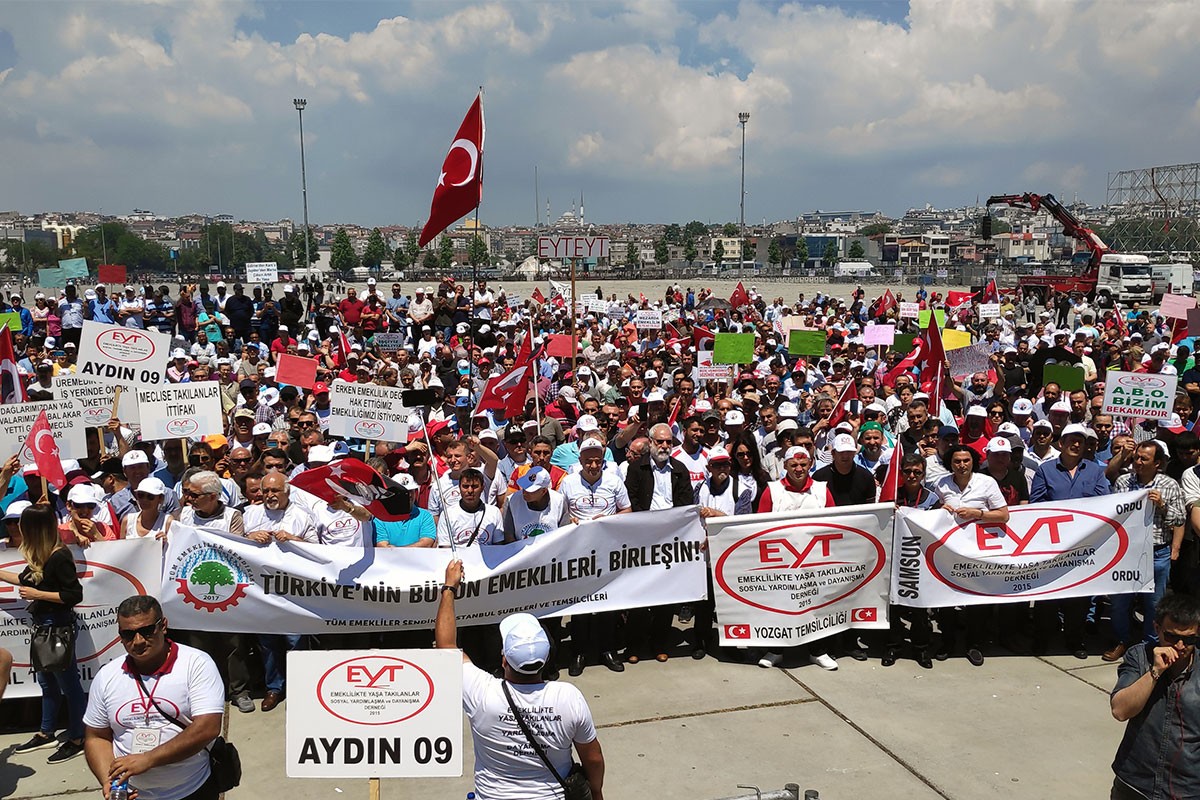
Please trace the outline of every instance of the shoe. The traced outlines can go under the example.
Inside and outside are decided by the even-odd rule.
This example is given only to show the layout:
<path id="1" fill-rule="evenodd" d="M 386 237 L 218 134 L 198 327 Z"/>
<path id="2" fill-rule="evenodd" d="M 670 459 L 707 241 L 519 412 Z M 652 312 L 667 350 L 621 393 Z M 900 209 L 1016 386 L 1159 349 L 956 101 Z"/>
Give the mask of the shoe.
<path id="1" fill-rule="evenodd" d="M 831 656 L 827 654 L 822 654 L 818 655 L 809 655 L 809 662 L 827 671 L 835 671 L 839 668 L 836 660 Z"/>
<path id="2" fill-rule="evenodd" d="M 881 659 L 881 666 L 886 667 L 891 667 L 897 662 L 897 654 L 896 650 L 892 648 L 888 648 L 883 655 Z"/>
<path id="3" fill-rule="evenodd" d="M 944 661 L 948 659 L 950 655 L 950 648 L 949 648 L 941 644 L 935 652 L 934 658 L 939 661 Z"/>
<path id="4" fill-rule="evenodd" d="M 693 649 L 691 653 L 691 657 L 695 660 L 701 660 L 705 658 L 707 654 L 706 649 L 700 646 Z"/>
<path id="5" fill-rule="evenodd" d="M 1087 660 L 1089 656 L 1088 651 L 1084 647 L 1080 646 L 1073 649 L 1073 653 L 1074 657 L 1080 660 Z"/>
<path id="6" fill-rule="evenodd" d="M 980 650 L 977 648 L 972 647 L 967 650 L 966 657 L 969 662 L 974 666 L 981 666 L 984 662 L 984 657 Z"/>
<path id="7" fill-rule="evenodd" d="M 669 655 L 666 653 L 658 653 L 655 657 L 656 661 L 663 663 L 667 662 L 669 659 Z"/>
<path id="8" fill-rule="evenodd" d="M 556 667 L 545 671 L 542 676 L 546 682 L 559 680 L 560 672 Z"/>
<path id="9" fill-rule="evenodd" d="M 261 703 L 261 708 L 263 712 L 268 712 L 272 710 L 283 700 L 283 696 L 282 692 L 268 691 Z"/>
<path id="10" fill-rule="evenodd" d="M 926 650 L 922 649 L 915 654 L 915 659 L 919 666 L 925 669 L 933 669 L 933 664 Z"/>
<path id="11" fill-rule="evenodd" d="M 852 646 L 846 650 L 846 655 L 857 661 L 864 662 L 868 660 L 868 655 L 866 650 L 860 646 Z"/>
<path id="12" fill-rule="evenodd" d="M 779 666 L 782 661 L 782 655 L 774 652 L 765 652 L 761 658 L 757 662 L 759 667 L 769 669 Z"/>
<path id="13" fill-rule="evenodd" d="M 572 660 L 568 670 L 569 676 L 576 677 L 582 675 L 586 664 L 585 657 L 581 655 L 576 655 Z"/>
<path id="14" fill-rule="evenodd" d="M 73 742 L 69 740 L 60 745 L 55 752 L 48 757 L 47 763 L 54 764 L 65 762 L 83 754 L 84 749 L 82 744 Z"/>
<path id="15" fill-rule="evenodd" d="M 694 618 L 694 612 L 690 605 L 685 605 L 680 608 L 677 616 L 681 623 L 686 623 L 690 621 Z"/>
<path id="16" fill-rule="evenodd" d="M 250 713 L 255 711 L 256 707 L 253 699 L 246 694 L 239 694 L 234 699 L 234 703 L 240 712 L 245 713 Z"/>
<path id="17" fill-rule="evenodd" d="M 619 673 L 624 672 L 625 666 L 614 652 L 607 651 L 601 654 L 600 662 L 611 671 Z"/>
<path id="18" fill-rule="evenodd" d="M 1122 660 L 1123 657 L 1127 650 L 1127 646 L 1123 643 L 1119 643 L 1102 654 L 1102 660 L 1106 662 L 1116 662 Z"/>
<path id="19" fill-rule="evenodd" d="M 12 751 L 16 754 L 21 754 L 58 746 L 58 741 L 54 735 L 47 735 L 39 731 L 29 740 L 15 747 Z"/>
<path id="20" fill-rule="evenodd" d="M 626 656 L 626 662 L 632 665 L 638 664 L 640 660 L 639 656 L 635 654 L 630 654 Z"/>

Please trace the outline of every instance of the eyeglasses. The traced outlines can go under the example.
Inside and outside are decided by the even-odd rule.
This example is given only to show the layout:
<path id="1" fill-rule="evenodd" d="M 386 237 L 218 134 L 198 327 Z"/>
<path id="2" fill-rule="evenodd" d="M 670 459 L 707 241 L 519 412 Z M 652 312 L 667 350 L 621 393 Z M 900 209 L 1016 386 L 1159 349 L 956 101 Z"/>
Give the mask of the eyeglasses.
<path id="1" fill-rule="evenodd" d="M 124 642 L 132 642 L 140 635 L 144 640 L 148 640 L 157 633 L 163 620 L 159 618 L 153 624 L 133 629 L 118 629 L 119 638 Z"/>
<path id="2" fill-rule="evenodd" d="M 162 496 L 147 492 L 136 492 L 135 495 L 136 499 L 143 501 L 151 501 L 156 498 Z"/>
<path id="3" fill-rule="evenodd" d="M 182 495 L 185 497 L 193 497 L 193 498 L 205 496 L 215 494 L 215 492 L 198 492 L 190 489 L 184 488 L 182 491 Z"/>
<path id="4" fill-rule="evenodd" d="M 236 464 L 247 464 L 251 463 L 252 459 L 250 458 L 234 458 L 230 459 L 231 463 Z"/>
<path id="5" fill-rule="evenodd" d="M 910 475 L 923 475 L 925 470 L 918 468 L 911 468 L 902 470 L 903 474 Z"/>
<path id="6" fill-rule="evenodd" d="M 301 427 L 313 427 L 317 425 L 317 422 L 313 421 L 300 421 L 296 424 Z"/>
<path id="7" fill-rule="evenodd" d="M 1160 636 L 1165 644 L 1170 645 L 1178 643 L 1182 643 L 1186 646 L 1194 646 L 1200 643 L 1200 634 L 1183 635 L 1164 630 L 1160 630 Z"/>

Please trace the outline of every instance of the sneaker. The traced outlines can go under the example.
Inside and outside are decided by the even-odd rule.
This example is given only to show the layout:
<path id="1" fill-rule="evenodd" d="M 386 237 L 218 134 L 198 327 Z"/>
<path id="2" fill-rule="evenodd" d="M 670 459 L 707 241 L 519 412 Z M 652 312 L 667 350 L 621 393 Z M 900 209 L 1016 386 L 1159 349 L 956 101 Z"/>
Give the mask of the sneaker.
<path id="1" fill-rule="evenodd" d="M 768 669 L 778 667 L 782 661 L 782 655 L 774 652 L 766 652 L 758 661 L 758 666 Z"/>
<path id="2" fill-rule="evenodd" d="M 48 735 L 38 732 L 29 740 L 15 747 L 13 752 L 17 754 L 26 753 L 58 746 L 58 740 L 52 735 Z"/>
<path id="3" fill-rule="evenodd" d="M 255 711 L 256 707 L 252 698 L 246 694 L 239 694 L 234 699 L 234 703 L 240 712 L 245 713 L 250 713 Z"/>
<path id="4" fill-rule="evenodd" d="M 827 654 L 822 654 L 818 655 L 809 655 L 809 662 L 827 671 L 835 671 L 839 668 L 836 660 L 831 656 Z"/>
<path id="5" fill-rule="evenodd" d="M 83 754 L 84 749 L 82 744 L 73 742 L 69 740 L 61 745 L 55 752 L 48 757 L 47 763 L 54 764 L 65 762 Z"/>

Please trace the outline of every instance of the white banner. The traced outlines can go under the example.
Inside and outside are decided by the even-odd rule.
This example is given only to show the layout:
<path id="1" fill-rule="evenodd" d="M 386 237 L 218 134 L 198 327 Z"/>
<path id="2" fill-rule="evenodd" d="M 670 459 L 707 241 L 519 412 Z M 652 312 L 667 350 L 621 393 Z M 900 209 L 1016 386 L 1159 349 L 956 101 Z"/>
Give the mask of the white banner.
<path id="1" fill-rule="evenodd" d="M 899 317 L 903 319 L 905 318 L 918 319 L 920 314 L 920 304 L 912 302 L 903 302 L 899 304 Z"/>
<path id="2" fill-rule="evenodd" d="M 821 639 L 850 628 L 886 628 L 893 507 L 890 503 L 848 507 L 707 519 L 716 609 L 722 645 L 790 646 Z"/>
<path id="3" fill-rule="evenodd" d="M 891 591 L 892 603 L 927 608 L 1001 603 L 1152 591 L 1154 585 L 1152 539 L 1153 510 L 1145 492 L 1132 492 L 1071 501 L 1042 503 L 1010 507 L 1010 521 L 1005 525 L 960 524 L 945 510 L 922 511 L 904 508 L 897 510 L 894 542 L 895 566 Z"/>
<path id="4" fill-rule="evenodd" d="M 33 464 L 32 454 L 24 446 L 31 429 L 42 410 L 46 411 L 50 427 L 63 459 L 81 459 L 87 457 L 86 428 L 83 409 L 73 400 L 53 400 L 0 405 L 0 444 L 5 458 L 17 453 L 22 464 Z"/>
<path id="5" fill-rule="evenodd" d="M 224 434 L 224 422 L 220 384 L 213 381 L 173 384 L 155 387 L 137 389 L 138 406 L 145 419 L 141 432 L 142 439 L 149 441 Z"/>
<path id="6" fill-rule="evenodd" d="M 53 378 L 51 390 L 56 400 L 72 400 L 83 411 L 84 426 L 90 427 L 106 425 L 112 418 L 113 403 L 116 387 L 90 378 L 80 377 L 74 374 L 63 373 Z M 123 391 L 118 405 L 117 416 L 123 424 L 136 426 L 141 423 L 135 393 L 131 391 Z"/>
<path id="7" fill-rule="evenodd" d="M 246 262 L 246 283 L 262 283 L 273 284 L 278 282 L 278 271 L 277 262 Z"/>
<path id="8" fill-rule="evenodd" d="M 171 334 L 86 321 L 82 329 L 77 365 L 79 375 L 109 384 L 126 388 L 167 383 L 165 375 L 171 343 Z"/>
<path id="9" fill-rule="evenodd" d="M 702 350 L 697 352 L 697 364 L 696 375 L 698 380 L 703 381 L 715 380 L 720 381 L 732 381 L 734 367 L 729 365 L 713 365 L 713 352 L 709 350 Z"/>
<path id="10" fill-rule="evenodd" d="M 198 531 L 175 523 L 164 568 L 162 600 L 165 612 L 175 627 L 232 632 L 305 634 L 393 629 L 432 628 L 446 565 L 455 554 L 448 549 L 406 548 L 373 549 L 370 553 L 344 546 L 273 542 L 262 546 L 244 538 Z M 512 612 L 528 612 L 538 616 L 555 616 L 695 601 L 706 596 L 705 565 L 701 544 L 705 536 L 696 506 L 605 517 L 506 545 L 459 547 L 456 555 L 464 561 L 465 581 L 457 602 L 458 620 L 465 625 L 493 624 Z"/>
<path id="11" fill-rule="evenodd" d="M 1108 371 L 1106 375 L 1102 413 L 1128 418 L 1141 419 L 1169 420 L 1172 416 L 1178 376 L 1159 373 L 1143 373 Z"/>
<path id="12" fill-rule="evenodd" d="M 635 327 L 639 330 L 658 330 L 662 328 L 662 312 L 657 310 L 638 310 L 635 314 Z"/>
<path id="13" fill-rule="evenodd" d="M 395 351 L 401 349 L 404 343 L 404 337 L 402 333 L 377 333 L 373 336 L 372 341 L 376 348 L 381 351 Z"/>
<path id="14" fill-rule="evenodd" d="M 403 388 L 336 381 L 330 385 L 330 402 L 329 433 L 336 436 L 395 442 L 408 441 L 408 419 L 415 411 L 404 406 L 402 400 Z"/>
<path id="15" fill-rule="evenodd" d="M 151 538 L 94 543 L 85 550 L 71 547 L 83 590 L 83 602 L 74 608 L 80 629 L 76 645 L 76 653 L 85 690 L 100 667 L 112 659 L 126 655 L 117 635 L 116 608 L 125 598 L 141 594 L 158 596 L 163 543 Z M 0 584 L 0 646 L 12 652 L 14 657 L 13 679 L 4 697 L 40 697 L 40 688 L 29 665 L 29 620 L 25 601 L 19 598 L 17 587 Z M 0 570 L 20 572 L 26 563 L 17 550 L 0 547 Z"/>

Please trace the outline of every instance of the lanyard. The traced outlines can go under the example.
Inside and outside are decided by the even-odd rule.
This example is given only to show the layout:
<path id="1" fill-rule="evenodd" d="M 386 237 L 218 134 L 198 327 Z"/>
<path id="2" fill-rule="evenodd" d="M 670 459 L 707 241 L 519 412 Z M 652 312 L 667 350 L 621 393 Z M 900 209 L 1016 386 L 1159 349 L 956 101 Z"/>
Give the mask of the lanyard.
<path id="1" fill-rule="evenodd" d="M 154 695 L 161 681 L 161 675 L 155 679 L 154 687 L 147 693 L 142 679 L 140 675 L 135 675 L 135 679 L 137 683 L 140 695 L 146 699 L 145 716 L 145 727 L 150 727 L 150 708 L 156 708 L 154 702 Z"/>

